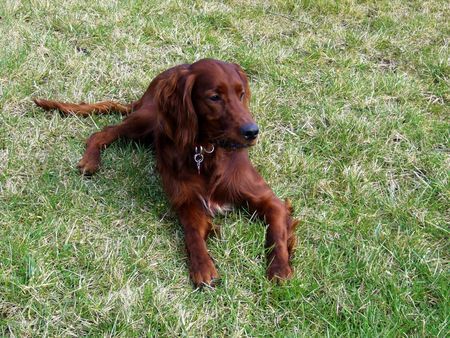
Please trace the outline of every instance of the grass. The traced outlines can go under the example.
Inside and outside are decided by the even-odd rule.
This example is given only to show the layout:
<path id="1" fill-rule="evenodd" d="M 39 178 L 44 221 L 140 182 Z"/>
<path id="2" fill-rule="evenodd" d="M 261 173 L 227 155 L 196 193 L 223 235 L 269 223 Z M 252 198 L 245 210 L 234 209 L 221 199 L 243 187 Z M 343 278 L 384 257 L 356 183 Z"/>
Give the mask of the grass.
<path id="1" fill-rule="evenodd" d="M 58 1 L 5 0 L 0 3 L 0 290 L 0 336 L 320 336 L 448 336 L 449 325 L 449 249 L 448 210 L 449 128 L 448 1 L 422 1 L 200 1 Z M 290 197 L 302 222 L 297 231 L 299 243 L 294 262 L 295 278 L 281 286 L 273 285 L 265 279 L 264 226 L 241 209 L 216 219 L 222 230 L 221 238 L 210 238 L 208 245 L 222 277 L 222 284 L 214 290 L 195 291 L 189 281 L 182 231 L 163 194 L 151 151 L 135 143 L 119 142 L 105 151 L 102 169 L 93 179 L 83 179 L 74 168 L 83 151 L 85 138 L 104 125 L 117 123 L 121 117 L 65 118 L 36 109 L 30 98 L 45 97 L 69 101 L 114 99 L 126 102 L 138 98 L 155 75 L 172 65 L 212 57 L 240 63 L 250 76 L 253 95 L 251 108 L 262 130 L 262 138 L 250 152 L 253 162 L 281 198 Z"/>

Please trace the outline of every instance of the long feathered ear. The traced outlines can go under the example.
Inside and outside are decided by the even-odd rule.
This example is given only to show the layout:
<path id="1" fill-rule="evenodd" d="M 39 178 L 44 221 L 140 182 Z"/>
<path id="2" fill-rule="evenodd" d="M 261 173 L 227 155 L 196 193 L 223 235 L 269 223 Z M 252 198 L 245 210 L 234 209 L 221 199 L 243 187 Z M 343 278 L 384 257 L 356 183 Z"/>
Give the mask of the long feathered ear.
<path id="1" fill-rule="evenodd" d="M 244 102 L 247 107 L 249 106 L 251 95 L 251 93 L 249 85 L 249 81 L 246 74 L 243 69 L 239 65 L 235 63 L 234 65 L 236 68 L 236 69 L 244 84 L 245 95 L 244 98 Z"/>
<path id="2" fill-rule="evenodd" d="M 198 126 L 197 117 L 192 101 L 192 90 L 195 80 L 195 75 L 191 73 L 186 69 L 179 69 L 174 71 L 167 78 L 161 79 L 157 86 L 155 94 L 155 98 L 158 108 L 158 121 L 165 134 L 175 143 L 178 148 L 183 149 L 189 146 L 193 146 L 197 135 Z"/>

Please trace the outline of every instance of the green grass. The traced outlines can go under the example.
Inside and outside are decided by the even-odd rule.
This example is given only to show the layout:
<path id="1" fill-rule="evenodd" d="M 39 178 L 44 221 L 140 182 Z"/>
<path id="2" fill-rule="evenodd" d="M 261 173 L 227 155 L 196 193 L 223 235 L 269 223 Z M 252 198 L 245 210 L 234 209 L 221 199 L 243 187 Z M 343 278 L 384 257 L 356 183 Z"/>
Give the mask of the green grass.
<path id="1" fill-rule="evenodd" d="M 449 182 L 449 6 L 447 1 L 291 1 L 99 1 L 36 1 L 3 0 L 0 7 L 0 335 L 13 336 L 277 336 L 448 336 L 449 325 Z M 222 277 L 222 284 L 214 290 L 194 291 L 188 277 L 182 230 L 162 191 L 152 152 L 140 145 L 121 141 L 104 152 L 102 169 L 93 179 L 83 179 L 74 168 L 84 149 L 84 139 L 103 126 L 119 122 L 121 117 L 65 118 L 37 109 L 30 100 L 34 96 L 69 101 L 114 99 L 126 102 L 138 98 L 155 75 L 173 65 L 205 57 L 212 57 L 240 63 L 250 76 L 253 94 L 251 108 L 263 132 L 258 145 L 251 150 L 251 159 L 279 196 L 292 199 L 297 215 L 302 221 L 297 231 L 299 243 L 294 262 L 295 278 L 281 286 L 271 284 L 265 279 L 264 226 L 244 210 L 237 210 L 215 220 L 221 226 L 222 238 L 210 238 L 208 245 Z"/>

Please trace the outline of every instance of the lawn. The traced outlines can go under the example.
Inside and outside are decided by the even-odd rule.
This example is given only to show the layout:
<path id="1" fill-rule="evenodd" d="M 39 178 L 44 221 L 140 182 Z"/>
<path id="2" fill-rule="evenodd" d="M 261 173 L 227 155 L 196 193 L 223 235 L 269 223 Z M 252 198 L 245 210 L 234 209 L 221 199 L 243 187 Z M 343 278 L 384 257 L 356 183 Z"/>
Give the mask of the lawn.
<path id="1" fill-rule="evenodd" d="M 283 0 L 188 1 L 124 0 L 86 1 L 2 0 L 0 10 L 0 336 L 32 337 L 91 336 L 235 336 L 448 336 L 449 326 L 449 111 L 449 5 L 447 1 L 333 1 Z M 31 104 L 33 96 L 72 102 L 112 99 L 127 103 L 139 97 L 153 77 L 170 66 L 209 57 L 240 63 L 250 77 L 252 93 L 251 109 L 261 128 L 261 139 L 249 152 L 254 164 L 281 198 L 290 198 L 301 221 L 297 230 L 298 246 L 294 259 L 295 277 L 282 285 L 271 284 L 265 278 L 264 225 L 242 208 L 216 218 L 222 236 L 208 239 L 208 245 L 223 280 L 215 289 L 195 290 L 189 280 L 182 230 L 162 190 L 151 148 L 121 140 L 104 151 L 102 170 L 90 180 L 80 176 L 75 167 L 84 150 L 84 139 L 97 130 L 122 119 L 116 115 L 79 118 L 44 112 Z"/>

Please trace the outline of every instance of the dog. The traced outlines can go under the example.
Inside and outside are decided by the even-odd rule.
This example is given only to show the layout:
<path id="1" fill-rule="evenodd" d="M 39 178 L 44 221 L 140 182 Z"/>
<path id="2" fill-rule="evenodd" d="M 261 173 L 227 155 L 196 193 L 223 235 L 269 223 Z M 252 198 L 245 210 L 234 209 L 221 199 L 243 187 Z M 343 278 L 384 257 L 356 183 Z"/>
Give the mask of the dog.
<path id="1" fill-rule="evenodd" d="M 290 278 L 293 272 L 291 262 L 296 239 L 294 229 L 299 222 L 292 217 L 292 208 L 288 199 L 284 203 L 277 198 L 264 180 L 251 164 L 247 149 L 255 144 L 259 130 L 249 110 L 250 91 L 248 78 L 239 65 L 212 59 L 203 59 L 194 63 L 178 65 L 159 74 L 150 84 L 142 98 L 129 104 L 106 101 L 94 104 L 72 104 L 34 98 L 36 104 L 46 110 L 55 109 L 66 115 L 74 114 L 84 116 L 91 114 L 105 114 L 115 111 L 127 117 L 119 124 L 107 127 L 88 138 L 85 152 L 77 167 L 85 175 L 92 175 L 99 169 L 102 150 L 119 138 L 127 138 L 135 140 L 150 140 L 154 148 L 159 171 L 166 194 L 184 229 L 184 237 L 188 256 L 190 276 L 195 286 L 209 285 L 214 286 L 218 280 L 219 275 L 207 250 L 206 239 L 212 228 L 211 220 L 215 213 L 233 206 L 246 205 L 251 212 L 255 212 L 267 223 L 266 242 L 268 264 L 267 273 L 269 279 L 279 281 Z"/>

